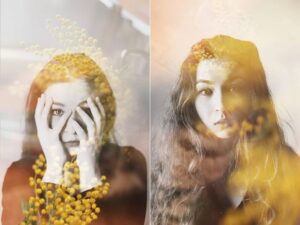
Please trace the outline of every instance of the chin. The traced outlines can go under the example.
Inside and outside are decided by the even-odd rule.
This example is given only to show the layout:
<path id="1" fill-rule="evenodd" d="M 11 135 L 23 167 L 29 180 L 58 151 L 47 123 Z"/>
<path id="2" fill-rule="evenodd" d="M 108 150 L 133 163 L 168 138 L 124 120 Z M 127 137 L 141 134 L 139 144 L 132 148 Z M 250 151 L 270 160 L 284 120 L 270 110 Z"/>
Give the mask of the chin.
<path id="1" fill-rule="evenodd" d="M 224 131 L 213 132 L 216 137 L 222 139 L 228 139 L 233 137 L 234 135 L 235 134 L 227 130 L 222 130 Z"/>

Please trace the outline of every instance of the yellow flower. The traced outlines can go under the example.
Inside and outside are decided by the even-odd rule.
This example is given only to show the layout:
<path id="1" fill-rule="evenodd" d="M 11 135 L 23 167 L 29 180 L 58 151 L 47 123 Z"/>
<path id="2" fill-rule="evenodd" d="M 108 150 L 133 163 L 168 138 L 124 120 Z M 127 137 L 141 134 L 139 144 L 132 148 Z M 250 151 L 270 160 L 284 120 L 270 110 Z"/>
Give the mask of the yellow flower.
<path id="1" fill-rule="evenodd" d="M 96 213 L 100 213 L 100 208 L 98 206 L 95 210 Z"/>
<path id="2" fill-rule="evenodd" d="M 109 185 L 105 176 L 101 176 L 102 184 L 88 191 L 84 194 L 78 193 L 80 189 L 79 182 L 80 182 L 79 169 L 76 162 L 67 162 L 63 168 L 68 168 L 68 174 L 70 183 L 60 185 L 48 183 L 47 184 L 42 182 L 42 177 L 46 168 L 44 155 L 40 155 L 32 167 L 35 173 L 35 176 L 29 178 L 29 185 L 34 188 L 35 197 L 29 197 L 29 206 L 27 210 L 25 208 L 24 213 L 25 218 L 22 224 L 29 224 L 36 223 L 44 225 L 51 223 L 52 224 L 73 224 L 75 225 L 88 224 L 99 217 L 96 215 L 100 213 L 100 207 L 97 207 L 96 200 L 101 198 L 108 193 Z M 37 215 L 45 215 L 42 217 Z"/>

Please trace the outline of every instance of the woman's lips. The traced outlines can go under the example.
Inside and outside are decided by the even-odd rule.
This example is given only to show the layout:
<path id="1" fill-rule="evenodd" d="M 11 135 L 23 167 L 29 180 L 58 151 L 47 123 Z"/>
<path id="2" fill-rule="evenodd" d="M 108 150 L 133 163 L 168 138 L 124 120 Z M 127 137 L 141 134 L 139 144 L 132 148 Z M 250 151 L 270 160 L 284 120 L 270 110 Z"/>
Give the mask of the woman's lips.
<path id="1" fill-rule="evenodd" d="M 222 127 L 222 128 L 226 128 L 231 126 L 230 121 L 227 119 L 222 119 L 214 123 L 214 126 L 218 126 L 218 125 Z"/>
<path id="2" fill-rule="evenodd" d="M 228 124 L 228 120 L 224 119 L 222 119 L 214 123 L 214 125 L 223 124 Z"/>

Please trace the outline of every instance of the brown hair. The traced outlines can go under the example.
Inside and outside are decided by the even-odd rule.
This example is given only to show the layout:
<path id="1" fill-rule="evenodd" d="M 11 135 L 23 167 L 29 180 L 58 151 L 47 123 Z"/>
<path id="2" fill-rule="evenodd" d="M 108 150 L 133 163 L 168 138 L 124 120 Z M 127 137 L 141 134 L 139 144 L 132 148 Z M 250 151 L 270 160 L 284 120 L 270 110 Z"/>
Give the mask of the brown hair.
<path id="1" fill-rule="evenodd" d="M 171 95 L 171 100 L 163 127 L 153 151 L 156 155 L 152 157 L 153 162 L 152 175 L 153 182 L 152 195 L 152 217 L 155 224 L 171 224 L 176 221 L 180 224 L 193 224 L 197 215 L 196 211 L 201 207 L 199 201 L 203 189 L 207 184 L 201 179 L 205 171 L 201 171 L 201 162 L 204 156 L 206 148 L 231 148 L 235 153 L 227 172 L 227 176 L 238 166 L 240 154 L 242 153 L 245 167 L 251 167 L 253 157 L 248 157 L 250 152 L 254 149 L 263 149 L 262 164 L 268 163 L 268 157 L 274 159 L 274 174 L 276 174 L 277 155 L 280 149 L 290 149 L 285 142 L 283 133 L 278 123 L 277 117 L 258 52 L 254 44 L 248 41 L 239 40 L 225 35 L 219 35 L 212 38 L 202 40 L 194 45 L 181 67 L 179 78 Z M 249 96 L 251 108 L 243 118 L 239 131 L 244 132 L 244 124 L 247 129 L 245 134 L 239 135 L 237 140 L 232 144 L 205 135 L 205 128 L 195 109 L 196 83 L 196 75 L 198 66 L 201 61 L 208 59 L 223 59 L 237 63 L 237 67 L 244 69 L 239 77 L 246 82 Z M 264 122 L 261 129 L 254 129 L 262 118 Z M 175 213 L 180 209 L 182 217 Z M 250 141 L 254 144 L 248 149 Z M 245 180 L 253 178 L 245 177 Z"/>

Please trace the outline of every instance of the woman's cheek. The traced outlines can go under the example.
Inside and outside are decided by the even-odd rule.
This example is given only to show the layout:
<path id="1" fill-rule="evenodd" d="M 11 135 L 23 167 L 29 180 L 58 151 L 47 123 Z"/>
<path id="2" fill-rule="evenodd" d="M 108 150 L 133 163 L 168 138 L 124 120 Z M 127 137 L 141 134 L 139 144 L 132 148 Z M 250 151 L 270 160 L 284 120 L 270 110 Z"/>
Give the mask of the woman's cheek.
<path id="1" fill-rule="evenodd" d="M 59 118 L 60 117 L 56 116 L 51 115 L 50 118 L 50 127 L 53 128 L 56 126 L 59 120 Z"/>
<path id="2" fill-rule="evenodd" d="M 200 96 L 196 98 L 195 104 L 196 110 L 198 114 L 198 115 L 203 121 L 204 122 L 208 121 L 213 112 L 211 103 L 208 98 L 202 97 L 204 96 Z"/>
<path id="3" fill-rule="evenodd" d="M 236 103 L 238 104 L 234 104 L 232 108 L 228 111 L 230 111 L 232 116 L 236 123 L 238 123 L 240 125 L 242 124 L 240 123 L 246 119 L 249 112 L 250 111 L 251 111 L 249 104 L 250 100 L 245 98 L 239 98 Z"/>

